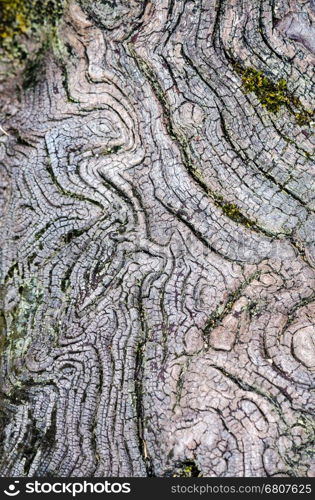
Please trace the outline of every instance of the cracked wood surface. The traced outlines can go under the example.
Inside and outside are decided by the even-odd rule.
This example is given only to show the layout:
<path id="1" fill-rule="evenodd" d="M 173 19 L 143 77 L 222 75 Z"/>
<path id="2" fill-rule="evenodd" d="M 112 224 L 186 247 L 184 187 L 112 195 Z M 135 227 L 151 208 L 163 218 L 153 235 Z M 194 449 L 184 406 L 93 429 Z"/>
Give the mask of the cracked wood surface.
<path id="1" fill-rule="evenodd" d="M 52 55 L 47 58 L 44 75 L 35 87 L 20 92 L 19 101 L 14 98 L 13 85 L 3 93 L 0 150 L 2 186 L 2 260 L 1 421 L 1 476 L 161 476 L 185 474 L 185 468 L 205 476 L 314 476 L 314 337 L 315 287 L 313 122 L 298 124 L 288 106 L 273 114 L 261 104 L 254 92 L 246 92 L 235 64 L 260 71 L 275 83 L 285 78 L 289 94 L 300 99 L 304 109 L 311 110 L 314 100 L 314 1 L 270 0 L 119 0 L 115 2 L 82 0 L 69 2 L 59 34 L 68 53 L 61 61 Z"/>

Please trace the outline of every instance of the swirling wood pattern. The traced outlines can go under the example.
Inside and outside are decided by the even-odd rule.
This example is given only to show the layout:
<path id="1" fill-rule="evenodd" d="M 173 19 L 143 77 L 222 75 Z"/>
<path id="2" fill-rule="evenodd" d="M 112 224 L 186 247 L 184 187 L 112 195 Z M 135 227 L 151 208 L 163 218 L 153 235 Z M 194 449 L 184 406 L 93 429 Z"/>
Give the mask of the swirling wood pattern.
<path id="1" fill-rule="evenodd" d="M 205 476 L 314 476 L 314 346 L 315 279 L 314 212 L 314 137 L 311 111 L 314 97 L 314 2 L 287 0 L 143 0 L 95 1 L 75 0 L 66 7 L 59 35 L 67 55 L 59 60 L 51 54 L 35 87 L 16 93 L 4 87 L 0 145 L 2 180 L 2 264 L 3 332 L 1 344 L 1 476 L 152 476 L 183 475 L 186 469 Z M 284 105 L 274 113 L 255 92 L 246 90 L 246 78 L 265 78 L 262 85 L 283 83 Z"/>

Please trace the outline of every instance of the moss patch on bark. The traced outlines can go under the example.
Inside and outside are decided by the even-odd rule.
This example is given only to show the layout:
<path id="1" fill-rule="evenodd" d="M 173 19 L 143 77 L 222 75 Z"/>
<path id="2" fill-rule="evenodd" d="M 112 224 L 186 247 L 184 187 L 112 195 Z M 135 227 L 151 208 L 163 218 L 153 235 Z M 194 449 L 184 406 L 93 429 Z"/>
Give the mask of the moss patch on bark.
<path id="1" fill-rule="evenodd" d="M 55 34 L 56 27 L 61 17 L 66 0 L 0 0 L 0 48 L 3 58 L 18 60 L 22 62 L 30 55 L 28 53 L 27 42 L 30 38 L 41 42 L 46 41 Z"/>
<path id="2" fill-rule="evenodd" d="M 315 118 L 315 111 L 307 109 L 304 107 L 300 99 L 289 92 L 286 80 L 282 79 L 276 82 L 267 77 L 263 72 L 251 67 L 244 67 L 239 63 L 235 63 L 234 66 L 235 71 L 241 76 L 243 89 L 247 93 L 254 93 L 261 104 L 264 107 L 271 113 L 275 113 L 279 112 L 281 108 L 285 107 L 295 118 L 298 125 L 303 126 L 312 125 Z"/>

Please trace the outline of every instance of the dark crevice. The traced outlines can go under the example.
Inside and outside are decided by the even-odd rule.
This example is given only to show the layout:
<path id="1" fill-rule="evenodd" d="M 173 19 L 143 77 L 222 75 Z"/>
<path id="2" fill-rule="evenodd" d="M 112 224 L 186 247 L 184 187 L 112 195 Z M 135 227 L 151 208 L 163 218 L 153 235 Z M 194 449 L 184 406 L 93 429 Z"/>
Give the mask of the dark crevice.
<path id="1" fill-rule="evenodd" d="M 144 365 L 145 362 L 144 355 L 147 333 L 147 327 L 144 307 L 141 292 L 139 289 L 138 308 L 141 327 L 140 331 L 141 336 L 136 348 L 135 365 L 135 374 L 134 378 L 135 382 L 135 401 L 137 420 L 137 427 L 139 446 L 139 450 L 146 468 L 147 476 L 151 477 L 155 476 L 154 472 L 152 460 L 148 453 L 147 444 L 145 438 L 145 420 L 144 409 L 143 394 L 144 386 L 143 388 Z"/>
<path id="2" fill-rule="evenodd" d="M 247 286 L 252 283 L 255 279 L 259 279 L 261 272 L 257 271 L 248 278 L 233 292 L 229 294 L 224 306 L 223 311 L 220 313 L 216 311 L 210 315 L 205 326 L 203 330 L 204 336 L 208 337 L 211 331 L 219 325 L 222 321 L 231 311 L 233 307 L 243 294 L 244 291 Z"/>

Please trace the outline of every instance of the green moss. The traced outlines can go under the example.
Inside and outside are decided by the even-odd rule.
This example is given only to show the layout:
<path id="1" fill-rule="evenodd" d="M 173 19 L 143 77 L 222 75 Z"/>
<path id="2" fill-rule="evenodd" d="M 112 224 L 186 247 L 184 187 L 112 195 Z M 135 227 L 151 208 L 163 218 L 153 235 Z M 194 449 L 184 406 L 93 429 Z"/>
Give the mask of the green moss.
<path id="1" fill-rule="evenodd" d="M 306 109 L 296 113 L 295 116 L 298 125 L 302 126 L 307 125 L 311 122 L 315 120 L 315 110 L 306 110 Z"/>
<path id="2" fill-rule="evenodd" d="M 47 40 L 54 35 L 56 27 L 63 11 L 65 0 L 0 0 L 0 48 L 7 58 L 25 60 L 29 55 L 24 42 L 30 38 L 41 41 Z"/>
<path id="3" fill-rule="evenodd" d="M 263 72 L 251 67 L 245 67 L 235 61 L 234 66 L 235 71 L 239 74 L 242 80 L 242 85 L 245 93 L 254 93 L 261 104 L 264 107 L 271 113 L 275 113 L 279 112 L 281 108 L 286 108 L 295 118 L 298 125 L 311 125 L 312 120 L 314 120 L 315 112 L 314 110 L 309 110 L 304 107 L 300 99 L 288 91 L 287 83 L 284 79 L 280 79 L 277 83 L 266 76 Z"/>
<path id="4" fill-rule="evenodd" d="M 29 34 L 45 27 L 49 27 L 56 26 L 58 21 L 62 15 L 64 0 L 0 0 L 0 39 L 11 39 L 20 34 Z"/>
<path id="5" fill-rule="evenodd" d="M 16 35 L 22 33 L 26 33 L 30 28 L 29 20 L 27 18 L 27 7 L 23 0 L 0 0 L 0 40 L 11 39 Z"/>
<path id="6" fill-rule="evenodd" d="M 193 176 L 204 189 L 212 200 L 214 201 L 215 205 L 221 209 L 223 213 L 227 216 L 232 220 L 243 225 L 248 228 L 255 226 L 255 222 L 251 220 L 244 216 L 236 204 L 225 201 L 222 195 L 217 192 L 211 190 L 208 186 L 200 169 L 199 169 L 194 166 L 190 166 L 190 170 Z"/>
<path id="7" fill-rule="evenodd" d="M 279 111 L 282 106 L 286 105 L 289 101 L 286 81 L 283 79 L 276 83 L 269 79 L 264 73 L 253 68 L 243 68 L 240 66 L 236 66 L 236 70 L 240 75 L 242 79 L 243 87 L 246 92 L 253 92 L 264 107 L 269 111 L 275 113 Z"/>
<path id="8" fill-rule="evenodd" d="M 236 205 L 232 203 L 221 203 L 220 205 L 223 213 L 231 219 L 235 221 L 244 225 L 249 228 L 252 227 L 255 223 L 244 216 Z"/>
<path id="9" fill-rule="evenodd" d="M 181 462 L 177 462 L 175 465 L 174 469 L 167 474 L 167 476 L 176 477 L 201 477 L 201 474 L 195 462 L 186 460 L 188 461 Z"/>
<path id="10" fill-rule="evenodd" d="M 186 477 L 192 477 L 193 466 L 191 465 L 187 465 L 187 466 L 183 468 L 183 476 Z"/>

